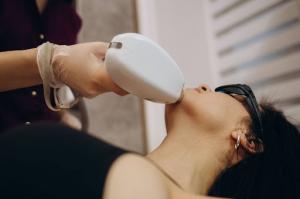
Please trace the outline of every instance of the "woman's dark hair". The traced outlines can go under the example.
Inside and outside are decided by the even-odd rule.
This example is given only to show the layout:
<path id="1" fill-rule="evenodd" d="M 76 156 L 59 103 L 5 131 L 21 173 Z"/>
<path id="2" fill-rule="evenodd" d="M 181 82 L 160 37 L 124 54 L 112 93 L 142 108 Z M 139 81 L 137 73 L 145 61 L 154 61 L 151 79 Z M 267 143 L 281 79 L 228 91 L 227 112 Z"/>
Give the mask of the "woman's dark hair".
<path id="1" fill-rule="evenodd" d="M 261 105 L 262 110 L 261 114 L 264 132 L 263 138 L 264 148 L 264 152 L 259 154 L 251 155 L 236 165 L 224 171 L 219 177 L 209 191 L 209 195 L 214 196 L 235 198 L 236 199 L 251 199 L 270 198 L 274 199 L 283 198 L 300 198 L 300 135 L 298 129 L 288 121 L 282 112 L 277 110 L 271 105 L 266 103 Z"/>

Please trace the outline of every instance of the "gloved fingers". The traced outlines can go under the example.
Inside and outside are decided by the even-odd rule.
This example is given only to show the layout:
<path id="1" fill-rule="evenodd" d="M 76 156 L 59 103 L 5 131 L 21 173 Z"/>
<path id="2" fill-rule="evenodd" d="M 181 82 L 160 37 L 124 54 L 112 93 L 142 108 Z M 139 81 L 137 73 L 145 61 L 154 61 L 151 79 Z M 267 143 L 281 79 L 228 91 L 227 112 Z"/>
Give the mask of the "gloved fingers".
<path id="1" fill-rule="evenodd" d="M 102 77 L 99 79 L 103 80 L 101 82 L 103 87 L 104 87 L 109 91 L 111 91 L 121 96 L 123 96 L 129 93 L 120 87 L 115 83 L 114 82 L 108 73 L 107 70 L 106 66 L 104 65 L 105 66 L 101 68 L 102 72 L 99 74 L 102 74 Z"/>
<path id="2" fill-rule="evenodd" d="M 109 43 L 101 42 L 90 42 L 86 43 L 83 43 L 70 46 L 81 51 L 89 52 L 94 54 L 97 58 L 103 60 L 104 56 L 105 57 L 108 47 L 109 47 Z"/>
<path id="3" fill-rule="evenodd" d="M 104 42 L 90 42 L 70 46 L 56 45 L 54 48 L 51 61 L 51 68 L 53 72 L 54 79 L 67 85 L 74 91 L 81 96 L 90 98 L 105 92 L 111 91 L 119 95 L 124 95 L 129 94 L 113 82 L 107 71 L 103 60 L 105 57 L 109 44 Z"/>
<path id="4" fill-rule="evenodd" d="M 93 51 L 96 57 L 102 60 L 105 56 L 109 46 L 109 43 L 99 42 L 94 42 L 92 45 Z"/>

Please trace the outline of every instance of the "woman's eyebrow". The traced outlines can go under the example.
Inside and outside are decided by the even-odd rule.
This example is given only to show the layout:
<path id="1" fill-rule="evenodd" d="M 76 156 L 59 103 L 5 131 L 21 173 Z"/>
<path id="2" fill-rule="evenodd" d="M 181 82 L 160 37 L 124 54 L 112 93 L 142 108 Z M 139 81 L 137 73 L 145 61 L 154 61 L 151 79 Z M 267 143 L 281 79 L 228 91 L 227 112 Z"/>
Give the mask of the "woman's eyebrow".
<path id="1" fill-rule="evenodd" d="M 245 102 L 246 97 L 241 95 L 235 95 L 234 98 L 243 103 Z"/>
<path id="2" fill-rule="evenodd" d="M 246 97 L 242 95 L 234 94 L 230 94 L 231 98 L 232 97 L 239 102 L 249 111 L 249 107 L 246 101 Z"/>
<path id="3" fill-rule="evenodd" d="M 229 95 L 238 101 L 244 104 L 245 102 L 246 97 L 242 95 L 234 94 L 229 94 Z"/>

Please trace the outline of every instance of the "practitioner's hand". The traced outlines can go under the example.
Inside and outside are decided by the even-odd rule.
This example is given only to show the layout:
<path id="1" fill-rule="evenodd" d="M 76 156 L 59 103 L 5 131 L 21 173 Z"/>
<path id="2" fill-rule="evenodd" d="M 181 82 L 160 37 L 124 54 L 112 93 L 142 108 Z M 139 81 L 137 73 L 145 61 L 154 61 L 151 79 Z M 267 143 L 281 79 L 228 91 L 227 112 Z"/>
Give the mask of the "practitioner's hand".
<path id="1" fill-rule="evenodd" d="M 124 95 L 128 93 L 122 89 L 114 83 L 108 74 L 105 66 L 103 61 L 108 47 L 108 43 L 98 42 L 92 42 L 88 43 L 77 44 L 70 46 L 56 46 L 54 51 L 52 60 L 53 72 L 56 78 L 60 81 L 71 87 L 74 90 L 80 95 L 84 97 L 93 97 L 102 93 L 111 91 L 116 93 L 120 95 Z"/>

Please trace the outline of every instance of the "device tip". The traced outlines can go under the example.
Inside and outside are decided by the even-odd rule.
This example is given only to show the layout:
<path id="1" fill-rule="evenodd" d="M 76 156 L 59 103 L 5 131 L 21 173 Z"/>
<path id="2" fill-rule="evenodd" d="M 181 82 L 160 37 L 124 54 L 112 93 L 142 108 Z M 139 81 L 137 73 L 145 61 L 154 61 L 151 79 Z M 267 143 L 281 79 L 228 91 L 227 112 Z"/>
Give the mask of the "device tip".
<path id="1" fill-rule="evenodd" d="M 182 89 L 180 96 L 176 103 L 181 102 L 184 96 L 184 89 Z"/>

